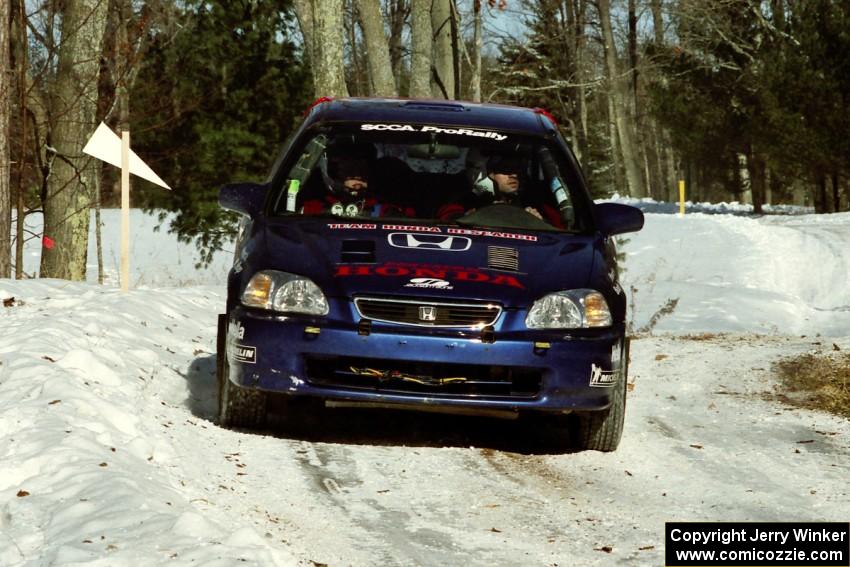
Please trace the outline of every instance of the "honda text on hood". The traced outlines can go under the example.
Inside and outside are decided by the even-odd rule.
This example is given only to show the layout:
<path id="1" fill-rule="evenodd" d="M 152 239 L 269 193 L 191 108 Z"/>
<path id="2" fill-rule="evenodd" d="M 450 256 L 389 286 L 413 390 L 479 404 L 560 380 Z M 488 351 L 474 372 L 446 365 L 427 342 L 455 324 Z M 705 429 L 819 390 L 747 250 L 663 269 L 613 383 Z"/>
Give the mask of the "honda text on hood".
<path id="1" fill-rule="evenodd" d="M 314 105 L 276 163 L 266 184 L 227 184 L 220 192 L 221 206 L 244 214 L 229 277 L 226 312 L 219 317 L 218 366 L 220 422 L 226 426 L 261 427 L 273 405 L 284 418 L 296 419 L 298 406 L 321 399 L 329 406 L 385 407 L 514 417 L 523 412 L 548 412 L 569 416 L 552 422 L 578 449 L 616 450 L 622 433 L 627 385 L 628 341 L 625 332 L 626 297 L 618 281 L 614 235 L 641 229 L 644 215 L 626 205 L 592 202 L 575 158 L 547 113 L 538 109 L 437 101 L 354 99 L 322 99 Z"/>

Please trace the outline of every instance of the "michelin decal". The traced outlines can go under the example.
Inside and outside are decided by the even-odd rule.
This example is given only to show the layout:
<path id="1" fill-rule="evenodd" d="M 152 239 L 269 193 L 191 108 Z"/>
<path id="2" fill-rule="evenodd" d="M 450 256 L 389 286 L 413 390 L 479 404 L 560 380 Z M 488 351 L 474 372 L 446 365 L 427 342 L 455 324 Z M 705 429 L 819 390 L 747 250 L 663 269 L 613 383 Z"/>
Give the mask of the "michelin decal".
<path id="1" fill-rule="evenodd" d="M 591 364 L 591 376 L 589 385 L 593 387 L 610 387 L 614 385 L 616 378 L 616 371 L 612 370 L 608 371 L 604 370 L 595 364 Z"/>
<path id="2" fill-rule="evenodd" d="M 252 364 L 256 363 L 256 347 L 237 344 L 232 345 L 230 354 L 233 359 L 240 362 Z"/>

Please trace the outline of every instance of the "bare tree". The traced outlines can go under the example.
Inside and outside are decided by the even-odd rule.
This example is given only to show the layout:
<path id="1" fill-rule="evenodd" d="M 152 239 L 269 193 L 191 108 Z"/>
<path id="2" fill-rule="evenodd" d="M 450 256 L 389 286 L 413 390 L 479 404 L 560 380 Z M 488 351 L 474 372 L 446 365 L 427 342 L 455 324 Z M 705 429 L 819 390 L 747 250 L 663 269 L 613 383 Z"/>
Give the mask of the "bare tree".
<path id="1" fill-rule="evenodd" d="M 432 37 L 431 0 L 411 0 L 411 70 L 409 96 L 415 98 L 427 97 L 431 96 L 431 84 L 430 80 L 432 60 Z"/>
<path id="2" fill-rule="evenodd" d="M 658 46 L 664 45 L 664 28 L 662 10 L 662 0 L 650 0 L 650 5 L 653 22 L 653 27 L 655 42 Z"/>
<path id="3" fill-rule="evenodd" d="M 305 55 L 308 64 L 312 66 L 315 63 L 317 56 L 316 36 L 313 12 L 313 5 L 312 0 L 293 0 L 293 5 L 302 35 Z M 314 92 L 317 91 L 315 81 L 315 73 L 313 76 Z"/>
<path id="4" fill-rule="evenodd" d="M 315 96 L 348 96 L 348 90 L 345 81 L 344 56 L 344 0 L 295 0 L 294 6 L 312 69 Z"/>
<path id="5" fill-rule="evenodd" d="M 50 144 L 47 148 L 49 165 L 47 189 L 44 199 L 44 242 L 41 261 L 41 276 L 80 280 L 85 278 L 90 209 L 93 197 L 92 192 L 94 165 L 91 159 L 80 152 L 87 138 L 94 131 L 95 121 L 99 64 L 107 13 L 107 3 L 103 0 L 66 0 L 62 14 L 62 28 L 55 85 L 50 102 L 51 121 Z"/>
<path id="6" fill-rule="evenodd" d="M 393 74 L 388 41 L 384 29 L 384 23 L 380 8 L 379 0 L 356 0 L 358 14 L 366 45 L 367 62 L 371 79 L 371 94 L 379 96 L 395 96 L 397 92 Z"/>
<path id="7" fill-rule="evenodd" d="M 10 5 L 8 1 L 2 1 L 0 5 L 0 278 L 9 278 L 11 274 L 11 199 L 10 185 L 11 171 L 9 124 L 10 120 L 10 101 L 13 90 L 13 85 L 10 61 Z"/>
<path id="8" fill-rule="evenodd" d="M 389 23 L 389 37 L 388 41 L 393 75 L 396 83 L 397 91 L 400 90 L 401 83 L 402 63 L 404 53 L 403 42 L 403 34 L 405 26 L 410 10 L 410 4 L 409 0 L 388 0 L 387 5 L 387 19 Z"/>
<path id="9" fill-rule="evenodd" d="M 454 64 L 454 52 L 452 48 L 452 14 L 450 0 L 433 0 L 431 7 L 431 23 L 433 31 L 433 70 L 432 97 L 449 99 L 454 98 L 455 87 Z"/>
<path id="10" fill-rule="evenodd" d="M 611 23 L 610 0 L 598 0 L 597 5 L 598 9 L 604 49 L 606 74 L 609 84 L 608 95 L 611 100 L 612 117 L 616 127 L 617 137 L 625 171 L 629 194 L 634 197 L 641 198 L 646 196 L 637 148 L 633 138 L 632 129 L 628 119 L 629 83 L 628 74 L 620 73 L 617 54 Z"/>
<path id="11" fill-rule="evenodd" d="M 30 84 L 28 69 L 28 58 L 26 36 L 26 24 L 27 18 L 24 5 L 24 0 L 17 0 L 13 5 L 13 22 L 11 37 L 17 75 L 17 88 L 19 116 L 20 140 L 17 168 L 17 183 L 15 205 L 16 214 L 15 237 L 15 279 L 22 279 L 25 275 L 24 271 L 23 256 L 25 234 L 24 227 L 24 221 L 26 214 L 24 195 L 26 165 L 27 163 L 29 112 L 27 103 Z"/>
<path id="12" fill-rule="evenodd" d="M 482 30 L 482 0 L 473 0 L 473 31 L 472 54 L 472 75 L 470 81 L 470 97 L 473 102 L 481 102 L 481 75 L 482 67 L 481 54 L 483 41 Z"/>

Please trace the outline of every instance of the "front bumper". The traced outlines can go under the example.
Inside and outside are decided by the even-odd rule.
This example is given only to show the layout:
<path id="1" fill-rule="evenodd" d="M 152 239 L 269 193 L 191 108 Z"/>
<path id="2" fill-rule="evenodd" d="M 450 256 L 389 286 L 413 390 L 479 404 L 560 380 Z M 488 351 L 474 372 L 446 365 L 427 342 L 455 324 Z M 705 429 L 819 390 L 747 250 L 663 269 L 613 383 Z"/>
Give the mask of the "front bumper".
<path id="1" fill-rule="evenodd" d="M 368 334 L 359 334 L 357 325 L 270 314 L 238 306 L 229 314 L 226 339 L 230 380 L 237 386 L 296 396 L 309 396 L 338 401 L 489 410 L 539 410 L 552 411 L 597 410 L 608 407 L 615 384 L 621 385 L 620 354 L 624 344 L 624 328 L 620 327 L 574 333 L 530 330 L 496 332 L 494 343 L 483 342 L 478 333 L 396 325 L 373 325 Z"/>

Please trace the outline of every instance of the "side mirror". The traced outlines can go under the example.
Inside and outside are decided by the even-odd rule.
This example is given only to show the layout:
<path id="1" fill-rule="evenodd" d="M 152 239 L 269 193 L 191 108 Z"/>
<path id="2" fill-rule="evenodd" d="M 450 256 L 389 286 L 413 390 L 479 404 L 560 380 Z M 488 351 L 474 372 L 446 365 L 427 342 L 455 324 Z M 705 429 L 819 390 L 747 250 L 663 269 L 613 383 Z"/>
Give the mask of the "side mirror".
<path id="1" fill-rule="evenodd" d="M 594 206 L 594 210 L 597 226 L 601 233 L 607 236 L 631 232 L 636 232 L 642 229 L 644 222 L 644 215 L 641 210 L 631 206 L 615 203 L 601 203 Z"/>
<path id="2" fill-rule="evenodd" d="M 261 211 L 269 185 L 252 183 L 234 183 L 225 185 L 220 189 L 219 196 L 219 203 L 221 207 L 253 217 Z"/>

